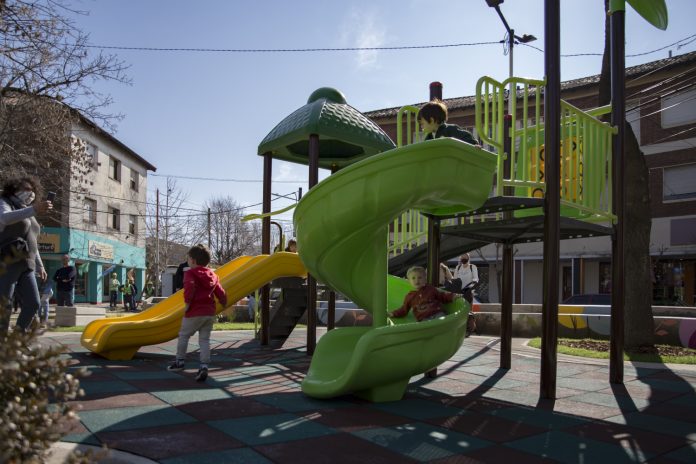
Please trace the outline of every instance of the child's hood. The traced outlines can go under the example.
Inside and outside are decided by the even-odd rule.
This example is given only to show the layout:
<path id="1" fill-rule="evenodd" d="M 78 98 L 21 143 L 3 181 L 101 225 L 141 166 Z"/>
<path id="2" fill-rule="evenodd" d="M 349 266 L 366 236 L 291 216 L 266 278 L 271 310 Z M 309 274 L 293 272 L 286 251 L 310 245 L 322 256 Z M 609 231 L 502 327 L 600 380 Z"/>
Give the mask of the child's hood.
<path id="1" fill-rule="evenodd" d="M 191 268 L 186 272 L 190 273 L 196 285 L 196 288 L 207 289 L 211 289 L 215 287 L 219 280 L 217 276 L 212 269 L 206 267 L 200 266 L 201 267 Z"/>

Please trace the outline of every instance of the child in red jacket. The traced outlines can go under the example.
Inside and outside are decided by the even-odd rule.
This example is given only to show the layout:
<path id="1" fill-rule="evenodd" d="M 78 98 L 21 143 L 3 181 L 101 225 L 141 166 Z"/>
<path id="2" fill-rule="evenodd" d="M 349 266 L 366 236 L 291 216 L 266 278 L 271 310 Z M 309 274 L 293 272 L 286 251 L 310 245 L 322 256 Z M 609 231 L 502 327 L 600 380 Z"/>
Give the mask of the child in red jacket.
<path id="1" fill-rule="evenodd" d="M 171 371 L 179 371 L 184 369 L 185 361 L 189 338 L 197 331 L 199 332 L 200 360 L 200 367 L 196 376 L 197 381 L 205 381 L 208 375 L 208 364 L 210 360 L 210 337 L 216 313 L 215 297 L 223 307 L 227 305 L 226 293 L 220 284 L 219 279 L 212 269 L 207 267 L 211 258 L 209 250 L 201 243 L 189 249 L 187 258 L 190 269 L 184 273 L 184 300 L 186 304 L 186 308 L 178 338 L 176 359 L 167 368 Z"/>
<path id="2" fill-rule="evenodd" d="M 388 313 L 389 317 L 405 317 L 412 308 L 415 317 L 418 322 L 434 319 L 446 315 L 442 308 L 442 303 L 449 303 L 462 296 L 453 293 L 440 291 L 435 287 L 426 283 L 427 280 L 426 271 L 423 267 L 415 266 L 409 269 L 407 273 L 407 277 L 414 289 L 407 294 L 401 307 L 393 311 Z"/>

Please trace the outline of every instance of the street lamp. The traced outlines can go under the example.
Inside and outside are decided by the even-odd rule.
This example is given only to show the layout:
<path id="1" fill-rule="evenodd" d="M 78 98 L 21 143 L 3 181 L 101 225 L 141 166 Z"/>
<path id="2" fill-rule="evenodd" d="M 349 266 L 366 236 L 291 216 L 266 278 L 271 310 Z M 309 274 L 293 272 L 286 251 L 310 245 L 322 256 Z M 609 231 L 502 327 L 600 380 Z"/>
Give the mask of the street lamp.
<path id="1" fill-rule="evenodd" d="M 508 34 L 507 41 L 509 49 L 509 77 L 513 77 L 513 50 L 515 43 L 528 43 L 537 40 L 536 36 L 529 34 L 524 34 L 520 36 L 515 35 L 514 29 L 511 29 L 500 9 L 500 6 L 505 0 L 485 0 L 488 6 L 495 9 L 500 18 L 501 19 Z"/>

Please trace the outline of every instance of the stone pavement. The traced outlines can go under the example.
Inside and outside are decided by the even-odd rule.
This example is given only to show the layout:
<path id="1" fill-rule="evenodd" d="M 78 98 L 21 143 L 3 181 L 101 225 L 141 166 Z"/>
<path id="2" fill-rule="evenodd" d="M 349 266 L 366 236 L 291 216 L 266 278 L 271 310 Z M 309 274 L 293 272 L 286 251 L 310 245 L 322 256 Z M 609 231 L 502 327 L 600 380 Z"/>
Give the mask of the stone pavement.
<path id="1" fill-rule="evenodd" d="M 373 404 L 349 396 L 328 400 L 314 400 L 303 395 L 299 387 L 310 361 L 304 350 L 306 331 L 297 329 L 283 347 L 261 347 L 249 331 L 213 332 L 211 376 L 205 384 L 194 382 L 198 352 L 189 354 L 188 370 L 175 374 L 164 369 L 175 351 L 175 341 L 142 349 L 132 361 L 108 361 L 88 352 L 79 344 L 79 334 L 45 333 L 41 341 L 66 344 L 71 367 L 88 367 L 93 374 L 81 381 L 86 394 L 80 401 L 79 420 L 65 426 L 62 447 L 69 443 L 106 446 L 124 452 L 108 462 L 215 463 L 397 463 L 420 462 L 451 463 L 596 463 L 650 462 L 661 463 L 696 462 L 696 370 L 694 366 L 626 365 L 624 385 L 609 384 L 607 362 L 559 356 L 557 400 L 539 400 L 539 353 L 515 340 L 511 370 L 500 370 L 495 338 L 480 336 L 468 337 L 457 354 L 440 368 L 437 379 L 414 377 L 403 400 L 392 403 Z"/>

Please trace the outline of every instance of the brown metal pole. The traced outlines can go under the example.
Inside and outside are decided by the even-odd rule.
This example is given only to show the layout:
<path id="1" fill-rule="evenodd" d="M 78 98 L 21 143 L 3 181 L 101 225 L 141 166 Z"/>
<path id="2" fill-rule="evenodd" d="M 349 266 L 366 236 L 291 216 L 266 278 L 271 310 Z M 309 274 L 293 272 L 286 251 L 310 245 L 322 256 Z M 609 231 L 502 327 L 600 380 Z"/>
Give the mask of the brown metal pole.
<path id="1" fill-rule="evenodd" d="M 545 63 L 546 85 L 544 99 L 545 141 L 545 164 L 546 186 L 543 209 L 545 217 L 544 223 L 543 286 L 540 394 L 542 398 L 556 399 L 558 311 L 558 285 L 560 246 L 560 35 L 560 0 L 545 0 Z"/>
<path id="2" fill-rule="evenodd" d="M 503 244 L 503 263 L 500 334 L 501 343 L 500 348 L 500 368 L 505 369 L 511 369 L 512 337 L 513 288 L 514 281 L 513 244 L 507 242 Z M 511 154 L 514 149 L 510 135 L 510 131 L 512 124 L 512 115 L 506 114 L 504 118 L 503 133 L 504 131 L 504 142 L 503 149 L 507 156 L 505 161 L 503 174 L 506 179 L 511 178 Z M 504 187 L 504 195 L 514 195 L 514 190 L 509 187 Z M 512 219 L 512 214 L 507 211 L 504 215 L 504 219 Z M 514 98 L 512 94 L 508 98 Z"/>
<path id="3" fill-rule="evenodd" d="M 336 297 L 336 293 L 332 290 L 329 291 L 328 308 L 328 313 L 327 330 L 333 330 L 335 327 L 335 319 Z"/>
<path id="4" fill-rule="evenodd" d="M 309 274 L 307 280 L 307 355 L 313 355 L 316 345 L 316 329 L 317 325 L 316 304 L 317 303 L 316 280 Z M 308 188 L 311 190 L 318 182 L 319 158 L 319 136 L 316 134 L 311 134 L 309 138 L 309 171 Z"/>
<path id="5" fill-rule="evenodd" d="M 612 236 L 612 268 L 610 350 L 610 359 L 609 374 L 611 383 L 619 384 L 623 383 L 624 316 L 625 297 L 624 274 L 624 207 L 625 185 L 624 179 L 625 165 L 624 143 L 625 123 L 625 10 L 612 11 L 610 19 L 611 81 L 611 100 L 612 106 L 611 125 L 618 128 L 618 133 L 613 136 L 612 144 L 613 196 L 613 210 L 617 217 Z"/>
<path id="6" fill-rule="evenodd" d="M 270 338 L 270 284 L 266 284 L 262 289 L 261 296 L 261 345 L 268 345 Z M 264 156 L 262 210 L 263 214 L 271 212 L 272 162 L 272 157 L 270 153 L 265 153 Z M 266 255 L 270 254 L 270 236 L 271 220 L 269 216 L 262 219 L 262 248 L 261 252 Z"/>

